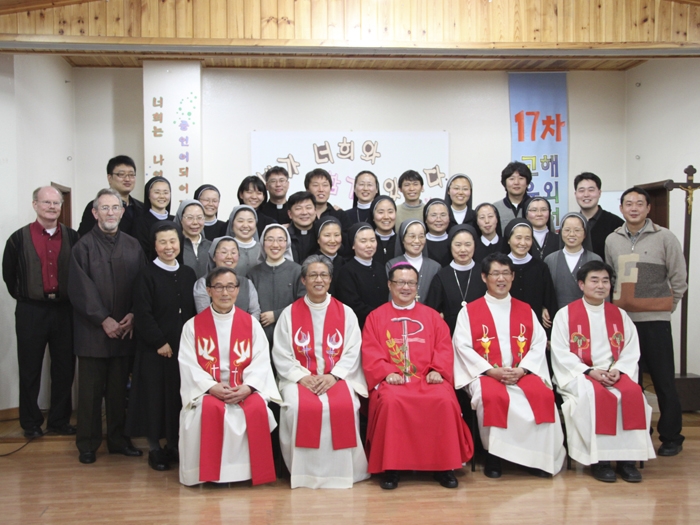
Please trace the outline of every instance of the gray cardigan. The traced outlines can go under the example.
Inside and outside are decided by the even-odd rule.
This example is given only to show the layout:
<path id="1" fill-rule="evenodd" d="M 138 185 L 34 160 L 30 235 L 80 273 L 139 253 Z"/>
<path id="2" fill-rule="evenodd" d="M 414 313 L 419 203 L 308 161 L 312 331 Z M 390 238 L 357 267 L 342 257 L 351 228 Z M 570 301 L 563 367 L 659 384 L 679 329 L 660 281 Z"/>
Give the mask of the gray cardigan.
<path id="1" fill-rule="evenodd" d="M 576 275 L 581 266 L 590 261 L 603 261 L 598 255 L 591 251 L 584 249 L 573 271 L 570 272 L 563 249 L 548 255 L 544 260 L 550 271 L 556 293 L 558 308 L 562 308 L 574 301 L 583 297 L 583 294 L 578 285 Z"/>
<path id="2" fill-rule="evenodd" d="M 208 273 L 209 259 L 208 251 L 211 245 L 211 241 L 205 238 L 202 233 L 200 244 L 198 246 L 197 254 L 195 254 L 193 245 L 190 239 L 186 237 L 184 239 L 183 260 L 185 265 L 191 267 L 195 272 L 197 278 L 205 277 Z"/>

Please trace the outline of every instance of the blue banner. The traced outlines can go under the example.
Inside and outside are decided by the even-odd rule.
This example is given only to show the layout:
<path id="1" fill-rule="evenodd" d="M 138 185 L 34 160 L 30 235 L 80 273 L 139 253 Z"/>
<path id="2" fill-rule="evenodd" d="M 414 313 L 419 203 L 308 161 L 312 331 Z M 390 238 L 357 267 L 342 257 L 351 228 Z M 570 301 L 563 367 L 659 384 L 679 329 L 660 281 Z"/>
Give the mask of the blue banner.
<path id="1" fill-rule="evenodd" d="M 559 228 L 561 219 L 568 211 L 568 107 L 566 73 L 510 73 L 509 78 L 512 159 L 528 164 L 534 177 L 527 193 L 532 197 L 539 196 L 547 198 L 551 205 L 555 226 Z"/>

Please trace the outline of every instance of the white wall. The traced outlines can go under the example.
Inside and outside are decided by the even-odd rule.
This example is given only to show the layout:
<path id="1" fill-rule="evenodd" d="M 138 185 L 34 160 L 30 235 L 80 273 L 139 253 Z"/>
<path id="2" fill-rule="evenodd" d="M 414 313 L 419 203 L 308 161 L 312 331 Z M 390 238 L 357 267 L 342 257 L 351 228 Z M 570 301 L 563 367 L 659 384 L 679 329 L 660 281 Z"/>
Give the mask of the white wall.
<path id="1" fill-rule="evenodd" d="M 14 66 L 14 57 L 10 55 L 0 55 L 0 113 L 3 117 L 4 126 L 0 126 L 0 180 L 2 180 L 4 190 L 9 197 L 0 209 L 0 245 L 4 250 L 5 241 L 18 226 L 18 208 L 17 197 L 18 193 L 17 160 L 16 112 Z M 18 389 L 16 343 L 14 328 L 14 316 L 15 302 L 8 293 L 4 283 L 0 287 L 0 410 L 18 406 Z"/>
<path id="2" fill-rule="evenodd" d="M 627 186 L 670 179 L 680 182 L 686 179 L 683 170 L 691 164 L 700 169 L 700 59 L 687 58 L 650 61 L 627 72 L 625 81 L 627 114 L 626 125 L 626 140 Z M 700 193 L 696 193 L 693 218 L 689 278 L 688 372 L 700 374 L 700 351 L 695 343 L 700 339 L 700 325 L 694 321 L 696 308 L 700 300 L 700 208 Z M 671 194 L 670 228 L 682 242 L 684 227 L 684 192 L 675 189 Z M 680 318 L 678 310 L 673 317 L 673 331 L 678 365 L 680 335 Z M 700 177 L 696 175 L 695 182 L 700 181 Z"/>
<path id="3" fill-rule="evenodd" d="M 81 215 L 87 202 L 93 199 L 99 190 L 108 186 L 106 168 L 109 158 L 123 154 L 133 158 L 137 167 L 137 181 L 133 195 L 140 200 L 143 196 L 143 131 L 142 72 L 140 68 L 107 69 L 75 68 L 73 72 L 76 105 L 75 112 L 76 127 L 75 132 L 75 164 L 78 181 L 73 193 L 74 209 L 74 226 L 77 230 Z"/>

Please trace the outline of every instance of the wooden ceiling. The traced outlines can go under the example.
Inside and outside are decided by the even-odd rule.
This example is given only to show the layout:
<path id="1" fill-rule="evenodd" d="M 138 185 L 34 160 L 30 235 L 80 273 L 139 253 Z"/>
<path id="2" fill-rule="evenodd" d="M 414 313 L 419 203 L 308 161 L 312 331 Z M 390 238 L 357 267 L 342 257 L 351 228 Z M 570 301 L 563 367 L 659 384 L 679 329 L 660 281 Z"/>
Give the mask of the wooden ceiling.
<path id="1" fill-rule="evenodd" d="M 0 0 L 0 53 L 48 53 L 62 55 L 73 67 L 140 67 L 144 59 L 198 59 L 207 67 L 321 69 L 496 70 L 549 71 L 574 70 L 626 70 L 654 57 L 700 57 L 700 0 L 411 0 Z"/>

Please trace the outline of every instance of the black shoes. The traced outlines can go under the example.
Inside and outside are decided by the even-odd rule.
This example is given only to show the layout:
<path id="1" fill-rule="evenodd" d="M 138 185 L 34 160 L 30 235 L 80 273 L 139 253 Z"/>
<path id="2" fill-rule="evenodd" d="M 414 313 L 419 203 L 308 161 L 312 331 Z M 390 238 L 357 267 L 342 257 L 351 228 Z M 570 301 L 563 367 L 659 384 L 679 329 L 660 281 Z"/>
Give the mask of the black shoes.
<path id="1" fill-rule="evenodd" d="M 148 458 L 148 463 L 150 467 L 154 470 L 159 471 L 165 471 L 170 469 L 170 465 L 166 457 L 165 451 L 161 449 L 149 451 Z"/>
<path id="2" fill-rule="evenodd" d="M 531 467 L 524 467 L 525 471 L 532 475 L 536 477 L 543 478 L 551 478 L 552 476 L 551 474 L 543 470 Z"/>
<path id="3" fill-rule="evenodd" d="M 96 456 L 94 452 L 81 452 L 79 455 L 79 459 L 80 463 L 85 464 L 91 464 L 95 462 L 96 460 Z"/>
<path id="4" fill-rule="evenodd" d="M 679 454 L 683 450 L 682 444 L 673 443 L 669 441 L 668 443 L 664 443 L 659 447 L 658 452 L 658 456 L 674 456 Z"/>
<path id="5" fill-rule="evenodd" d="M 484 474 L 488 477 L 494 479 L 500 478 L 502 474 L 501 459 L 487 452 L 487 453 L 484 469 Z"/>
<path id="6" fill-rule="evenodd" d="M 594 478 L 599 481 L 604 482 L 611 483 L 616 481 L 617 479 L 615 472 L 612 468 L 611 462 L 607 461 L 602 461 L 591 465 L 591 471 Z M 623 462 L 618 462 L 618 470 L 619 468 L 619 464 Z M 640 478 L 641 481 L 641 475 Z"/>
<path id="7" fill-rule="evenodd" d="M 439 482 L 442 487 L 449 488 L 457 488 L 458 484 L 458 480 L 456 478 L 453 470 L 446 471 L 442 471 L 434 473 L 434 479 Z"/>
<path id="8" fill-rule="evenodd" d="M 381 488 L 388 490 L 392 490 L 398 488 L 399 478 L 398 471 L 388 470 L 384 472 L 382 479 L 380 483 Z"/>
<path id="9" fill-rule="evenodd" d="M 632 483 L 637 483 L 642 481 L 642 475 L 635 466 L 634 462 L 630 461 L 617 461 L 617 472 L 624 481 Z"/>
<path id="10" fill-rule="evenodd" d="M 77 428 L 69 423 L 67 423 L 59 427 L 48 427 L 47 425 L 46 433 L 50 433 L 60 435 L 69 436 L 77 434 Z"/>
<path id="11" fill-rule="evenodd" d="M 32 427 L 24 430 L 24 436 L 29 439 L 33 439 L 38 438 L 43 436 L 44 434 L 41 428 L 42 427 L 37 426 L 36 427 Z"/>
<path id="12" fill-rule="evenodd" d="M 166 446 L 163 450 L 166 460 L 170 463 L 179 463 L 179 450 L 176 448 L 171 448 Z"/>
<path id="13" fill-rule="evenodd" d="M 120 449 L 110 449 L 109 452 L 111 454 L 119 454 L 130 457 L 139 457 L 143 455 L 142 451 L 130 445 L 128 445 Z"/>

